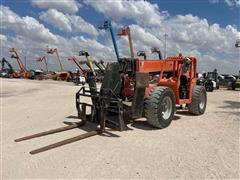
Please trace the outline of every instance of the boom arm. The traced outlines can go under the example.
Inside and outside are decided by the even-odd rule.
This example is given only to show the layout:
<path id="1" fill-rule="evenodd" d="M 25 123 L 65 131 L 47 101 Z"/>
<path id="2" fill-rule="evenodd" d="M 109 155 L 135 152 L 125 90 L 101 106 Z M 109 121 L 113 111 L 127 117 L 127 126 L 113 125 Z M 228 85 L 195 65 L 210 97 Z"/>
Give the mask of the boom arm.
<path id="1" fill-rule="evenodd" d="M 99 70 L 103 73 L 105 72 L 105 69 L 100 62 L 94 61 L 92 62 L 97 66 Z"/>
<path id="2" fill-rule="evenodd" d="M 11 57 L 11 58 L 15 58 L 16 59 L 21 70 L 22 71 L 26 72 L 27 71 L 19 56 L 15 48 L 11 48 L 10 47 L 9 52 L 13 53 Z"/>
<path id="3" fill-rule="evenodd" d="M 129 27 L 124 27 L 126 28 L 122 28 L 121 31 L 117 34 L 120 36 L 128 36 L 129 45 L 131 58 L 134 58 L 134 54 L 133 47 L 132 38 L 131 34 L 130 29 Z"/>
<path id="4" fill-rule="evenodd" d="M 36 60 L 41 62 L 44 61 L 46 68 L 47 73 L 48 71 L 48 65 L 46 59 L 46 57 L 45 56 L 41 57 L 40 57 Z"/>
<path id="5" fill-rule="evenodd" d="M 2 71 L 5 67 L 5 64 L 7 64 L 9 68 L 10 71 L 13 71 L 12 65 L 3 57 L 1 61 L 2 68 L 1 66 L 2 70 L 1 68 Z"/>
<path id="6" fill-rule="evenodd" d="M 60 65 L 61 71 L 64 71 L 63 65 L 62 65 L 58 51 L 58 49 L 56 48 L 48 48 L 47 53 L 52 54 L 56 53 L 57 57 L 58 60 Z"/>
<path id="7" fill-rule="evenodd" d="M 94 68 L 93 65 L 92 60 L 88 57 L 90 56 L 88 52 L 86 51 L 80 51 L 79 54 L 79 56 L 85 56 L 87 60 L 87 64 L 92 72 L 95 77 L 96 75 L 96 73 Z"/>
<path id="8" fill-rule="evenodd" d="M 99 62 L 102 66 L 105 70 L 106 68 L 106 67 L 103 60 L 100 60 Z"/>
<path id="9" fill-rule="evenodd" d="M 78 62 L 75 56 L 71 56 L 67 58 L 69 59 L 67 60 L 72 61 L 76 64 L 83 74 L 85 73 L 85 70 L 82 68 L 80 62 L 79 64 L 79 60 Z"/>
<path id="10" fill-rule="evenodd" d="M 111 36 L 114 47 L 115 52 L 118 62 L 120 61 L 119 53 L 118 48 L 116 42 L 115 36 L 112 28 L 111 21 L 105 21 L 103 25 L 104 26 L 100 26 L 99 29 L 104 29 L 105 30 L 109 29 Z"/>

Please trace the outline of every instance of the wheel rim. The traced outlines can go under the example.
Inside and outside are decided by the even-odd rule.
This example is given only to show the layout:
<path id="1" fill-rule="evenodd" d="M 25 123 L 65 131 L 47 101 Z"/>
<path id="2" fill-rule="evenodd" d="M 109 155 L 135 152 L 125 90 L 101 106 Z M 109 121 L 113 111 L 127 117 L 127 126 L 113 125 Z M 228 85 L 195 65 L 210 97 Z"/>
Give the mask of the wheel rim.
<path id="1" fill-rule="evenodd" d="M 168 96 L 167 96 L 163 98 L 162 101 L 161 105 L 162 109 L 162 115 L 163 119 L 168 120 L 172 113 L 172 101 L 170 97 Z"/>
<path id="2" fill-rule="evenodd" d="M 205 94 L 202 92 L 200 97 L 200 101 L 199 105 L 200 109 L 204 109 L 204 108 L 206 101 Z"/>

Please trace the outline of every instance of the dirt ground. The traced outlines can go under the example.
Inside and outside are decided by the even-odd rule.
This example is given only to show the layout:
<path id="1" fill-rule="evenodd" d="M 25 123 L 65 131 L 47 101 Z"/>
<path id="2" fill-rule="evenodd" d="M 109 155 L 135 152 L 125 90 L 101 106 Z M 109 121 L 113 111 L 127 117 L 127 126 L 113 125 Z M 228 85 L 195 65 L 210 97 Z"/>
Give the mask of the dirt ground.
<path id="1" fill-rule="evenodd" d="M 57 179 L 58 178 L 99 178 L 103 179 L 124 178 L 153 178 L 157 179 L 176 178 L 200 179 L 205 178 L 230 178 L 239 179 L 239 136 L 240 108 L 239 91 L 217 90 L 208 94 L 208 101 L 206 113 L 201 116 L 191 116 L 185 111 L 178 111 L 173 121 L 169 127 L 161 130 L 152 129 L 145 121 L 140 120 L 132 124 L 128 125 L 132 130 L 121 132 L 111 131 L 111 134 L 91 137 L 77 142 L 35 155 L 30 155 L 29 151 L 58 141 L 84 133 L 86 129 L 92 129 L 92 126 L 88 124 L 84 129 L 75 129 L 64 132 L 17 143 L 13 140 L 26 135 L 64 126 L 63 121 L 78 121 L 72 117 L 76 116 L 75 101 L 75 93 L 79 88 L 71 83 L 51 81 L 38 81 L 11 79 L 1 79 L 1 158 L 2 162 L 1 173 L 2 179 L 13 179 L 22 178 L 26 179 L 39 178 Z"/>

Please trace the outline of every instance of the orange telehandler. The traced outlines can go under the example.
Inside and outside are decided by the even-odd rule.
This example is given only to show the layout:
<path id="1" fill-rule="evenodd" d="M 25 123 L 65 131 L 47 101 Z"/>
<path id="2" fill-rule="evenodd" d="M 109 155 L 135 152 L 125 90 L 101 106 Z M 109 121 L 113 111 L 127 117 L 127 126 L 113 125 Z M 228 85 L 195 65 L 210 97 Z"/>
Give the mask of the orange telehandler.
<path id="1" fill-rule="evenodd" d="M 17 142 L 64 131 L 71 129 L 78 128 L 88 123 L 92 123 L 96 124 L 96 129 L 92 131 L 70 138 L 55 143 L 29 152 L 35 154 L 96 135 L 101 134 L 110 135 L 106 128 L 110 128 L 121 131 L 129 129 L 126 124 L 133 122 L 137 119 L 146 117 L 146 121 L 154 128 L 160 129 L 168 127 L 171 123 L 174 117 L 176 110 L 176 105 L 187 105 L 187 109 L 190 115 L 202 115 L 205 111 L 207 103 L 207 95 L 204 87 L 196 85 L 196 79 L 197 59 L 194 57 L 185 57 L 181 55 L 173 57 L 168 57 L 162 60 L 158 59 L 153 60 L 134 58 L 120 58 L 110 21 L 105 21 L 101 29 L 110 30 L 117 59 L 117 61 L 108 64 L 100 90 L 96 88 L 95 78 L 89 78 L 89 89 L 83 86 L 76 94 L 76 100 L 75 100 L 78 117 L 81 121 L 76 123 L 72 123 L 64 127 L 20 138 L 15 140 Z M 86 97 L 90 98 L 91 103 L 86 102 Z"/>

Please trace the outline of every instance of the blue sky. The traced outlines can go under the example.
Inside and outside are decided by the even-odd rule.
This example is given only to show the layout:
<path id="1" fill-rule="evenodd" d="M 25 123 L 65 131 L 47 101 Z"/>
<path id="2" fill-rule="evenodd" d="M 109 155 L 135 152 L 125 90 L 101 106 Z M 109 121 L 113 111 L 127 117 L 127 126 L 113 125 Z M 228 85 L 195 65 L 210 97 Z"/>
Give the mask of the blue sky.
<path id="1" fill-rule="evenodd" d="M 154 2 L 159 3 L 160 7 L 161 10 L 165 10 L 169 12 L 171 15 L 184 14 L 182 15 L 189 14 L 193 14 L 194 16 L 198 16 L 202 18 L 206 18 L 211 24 L 216 23 L 220 24 L 223 27 L 230 24 L 231 25 L 237 25 L 239 30 L 240 11 L 239 7 L 230 7 L 223 1 L 225 0 L 220 0 L 219 3 L 212 3 L 208 0 L 162 0 L 164 1 L 158 0 L 160 1 L 151 1 Z"/>
<path id="2" fill-rule="evenodd" d="M 210 70 L 216 67 L 225 72 L 238 71 L 239 67 L 239 52 L 234 46 L 234 42 L 240 37 L 239 33 L 240 27 L 239 21 L 240 17 L 240 4 L 239 0 L 160 0 L 138 1 L 123 1 L 119 0 L 115 1 L 105 0 L 101 1 L 93 0 L 64 0 L 60 1 L 40 0 L 1 0 L 2 24 L 0 38 L 6 41 L 5 46 L 10 46 L 14 45 L 20 49 L 29 56 L 30 65 L 32 69 L 35 64 L 30 60 L 41 54 L 39 50 L 47 45 L 51 45 L 59 48 L 62 52 L 62 56 L 68 56 L 76 53 L 77 46 L 87 49 L 92 52 L 94 58 L 112 59 L 114 54 L 111 42 L 109 36 L 98 31 L 97 26 L 107 19 L 112 19 L 116 32 L 120 27 L 130 25 L 133 34 L 135 51 L 143 49 L 147 51 L 152 46 L 158 46 L 163 49 L 163 42 L 157 38 L 162 37 L 164 33 L 168 33 L 168 54 L 173 55 L 177 53 L 182 52 L 188 55 L 193 55 L 200 59 L 199 68 L 200 71 Z M 128 51 L 126 39 L 118 39 L 118 43 L 121 55 L 127 55 Z M 12 23 L 10 18 L 15 18 L 16 22 Z M 4 56 L 8 51 L 3 51 Z M 35 51 L 28 49 L 36 48 Z M 65 62 L 69 68 L 72 68 Z"/>
<path id="3" fill-rule="evenodd" d="M 233 7 L 229 6 L 224 0 L 219 0 L 219 2 L 213 3 L 209 0 L 149 0 L 149 2 L 158 4 L 160 8 L 160 11 L 168 11 L 171 17 L 180 14 L 184 15 L 189 14 L 203 18 L 206 18 L 210 24 L 216 23 L 223 27 L 230 25 L 235 25 L 239 31 L 240 27 L 240 7 L 233 6 Z M 37 18 L 42 10 L 36 7 L 31 6 L 28 0 L 1 0 L 1 4 L 8 6 L 18 14 L 22 16 L 32 16 Z M 77 14 L 81 16 L 86 20 L 91 23 L 97 26 L 104 19 L 104 15 L 101 14 L 93 10 L 93 8 L 83 6 Z M 122 24 L 128 24 L 128 20 L 124 20 Z M 52 31 L 56 30 L 50 26 L 48 26 Z M 83 1 L 78 1 L 81 2 Z"/>

